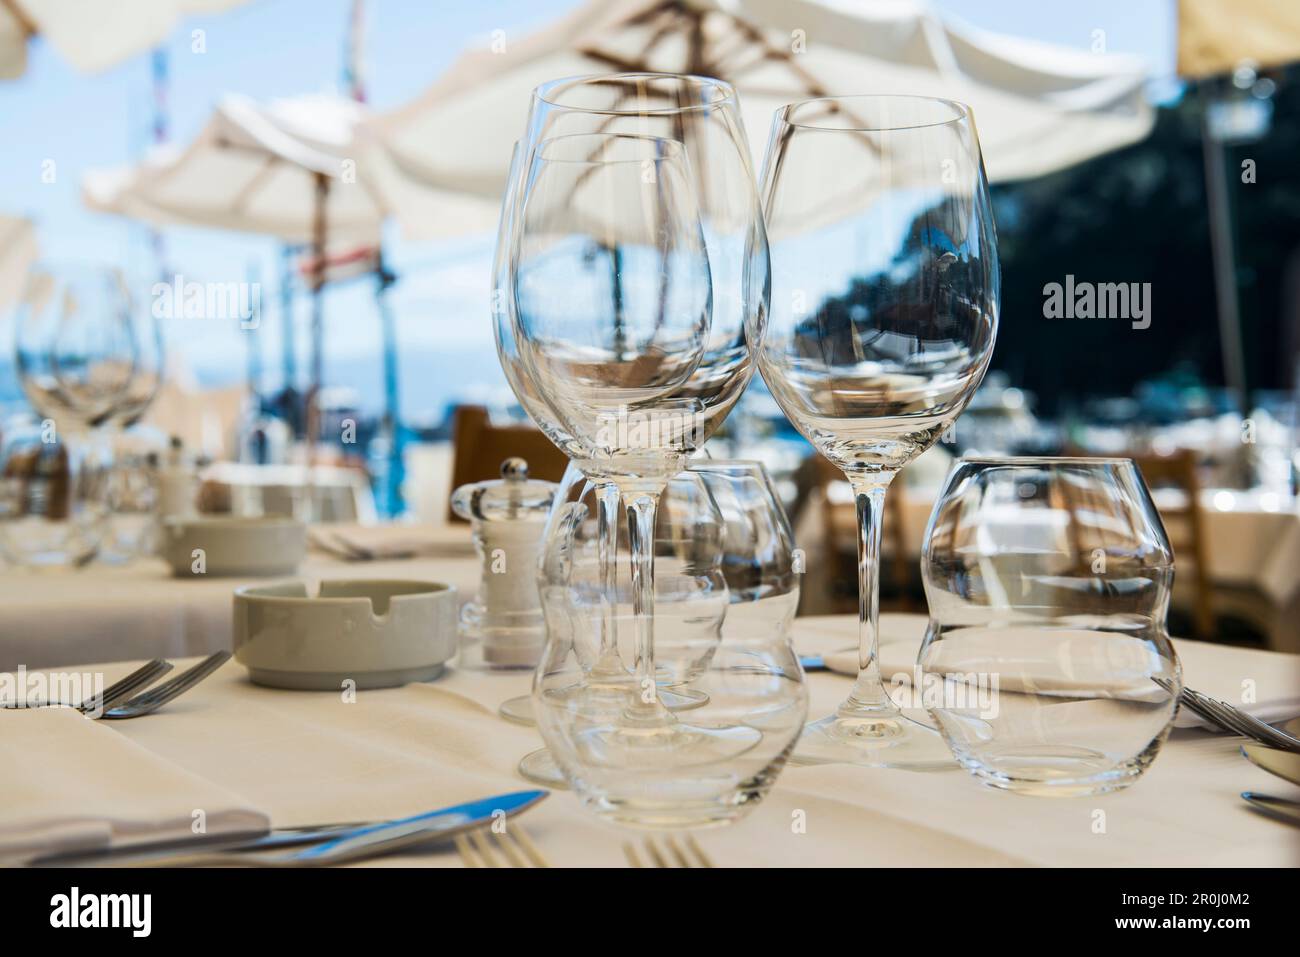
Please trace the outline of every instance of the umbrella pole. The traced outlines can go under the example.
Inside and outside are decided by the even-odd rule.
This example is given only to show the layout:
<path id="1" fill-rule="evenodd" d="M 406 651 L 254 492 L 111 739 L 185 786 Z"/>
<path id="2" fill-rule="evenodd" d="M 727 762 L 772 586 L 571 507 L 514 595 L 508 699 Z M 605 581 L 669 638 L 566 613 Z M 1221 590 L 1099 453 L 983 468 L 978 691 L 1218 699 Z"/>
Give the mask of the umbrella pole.
<path id="1" fill-rule="evenodd" d="M 322 420 L 320 402 L 323 379 L 323 294 L 325 275 L 326 236 L 327 232 L 326 209 L 330 182 L 326 174 L 317 172 L 315 176 L 315 204 L 312 241 L 313 249 L 311 347 L 311 377 L 307 406 L 307 440 L 308 444 L 305 515 L 308 521 L 316 519 L 315 468 L 317 462 Z"/>
<path id="2" fill-rule="evenodd" d="M 1208 109 L 1209 97 L 1203 96 L 1202 134 L 1208 214 L 1218 318 L 1225 382 L 1237 399 L 1242 417 L 1249 414 L 1243 344 L 1236 285 L 1236 269 L 1223 144 L 1210 128 Z"/>
<path id="3" fill-rule="evenodd" d="M 404 480 L 403 451 L 404 442 L 403 429 L 400 416 L 397 350 L 397 338 L 394 318 L 388 302 L 387 291 L 396 278 L 384 268 L 381 249 L 378 258 L 376 295 L 381 324 L 385 402 L 382 433 L 388 441 L 382 500 L 385 514 L 390 517 L 399 515 L 406 509 L 401 490 Z"/>

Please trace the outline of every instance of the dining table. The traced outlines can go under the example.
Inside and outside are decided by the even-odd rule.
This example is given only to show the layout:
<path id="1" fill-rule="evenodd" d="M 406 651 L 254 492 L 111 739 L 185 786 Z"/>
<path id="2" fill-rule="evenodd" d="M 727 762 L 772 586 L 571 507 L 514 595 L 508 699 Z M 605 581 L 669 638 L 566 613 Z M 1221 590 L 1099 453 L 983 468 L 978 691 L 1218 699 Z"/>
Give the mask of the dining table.
<path id="1" fill-rule="evenodd" d="M 164 656 L 205 655 L 231 646 L 233 594 L 237 586 L 265 583 L 265 579 L 208 575 L 177 577 L 163 560 L 147 556 L 124 564 L 91 563 L 79 568 L 0 568 L 0 672 L 71 665 L 89 661 L 108 662 Z M 455 586 L 462 603 L 473 597 L 480 580 L 480 566 L 467 524 L 363 526 L 351 523 L 312 526 L 306 558 L 294 577 L 313 583 L 327 578 L 406 579 L 440 582 Z M 362 561 L 342 555 L 347 545 L 373 549 L 378 557 Z M 411 557 L 396 557 L 409 545 Z"/>
<path id="2" fill-rule="evenodd" d="M 1089 797 L 1032 797 L 988 788 L 959 767 L 924 772 L 845 765 L 786 765 L 767 798 L 735 825 L 696 833 L 698 843 L 717 867 L 805 866 L 905 867 L 1037 866 L 1174 867 L 1295 866 L 1300 863 L 1300 830 L 1252 811 L 1239 795 L 1246 790 L 1299 799 L 1300 789 L 1266 773 L 1241 755 L 1242 739 L 1194 727 L 1175 727 L 1147 773 L 1126 790 Z M 543 744 L 537 729 L 503 720 L 496 710 L 503 700 L 530 690 L 528 670 L 490 671 L 451 667 L 437 680 L 351 694 L 280 690 L 253 685 L 240 663 L 233 659 L 192 690 L 146 718 L 99 723 L 154 756 L 223 789 L 268 816 L 274 826 L 389 819 L 534 786 L 517 774 L 518 760 Z M 623 866 L 628 845 L 643 835 L 596 819 L 568 790 L 556 790 L 518 820 L 551 866 Z M 1246 681 L 1268 696 L 1300 689 L 1300 656 L 1178 640 L 1176 644 L 1188 685 L 1225 696 Z M 853 645 L 858 625 L 852 615 L 795 618 L 791 634 L 800 655 L 827 655 Z M 919 645 L 927 622 L 923 615 L 885 614 L 881 620 L 882 660 L 906 661 Z M 851 678 L 828 671 L 809 671 L 810 718 L 830 713 L 846 693 Z M 463 866 L 451 845 L 432 845 L 363 862 L 367 866 Z M 132 661 L 82 666 L 112 681 L 136 666 Z"/>

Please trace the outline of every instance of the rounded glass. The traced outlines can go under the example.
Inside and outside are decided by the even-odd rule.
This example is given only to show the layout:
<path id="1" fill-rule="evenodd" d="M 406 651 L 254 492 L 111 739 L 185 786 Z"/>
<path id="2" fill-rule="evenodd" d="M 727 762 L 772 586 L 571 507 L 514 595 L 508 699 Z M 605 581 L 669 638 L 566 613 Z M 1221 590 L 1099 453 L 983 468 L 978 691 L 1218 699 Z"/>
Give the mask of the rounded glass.
<path id="1" fill-rule="evenodd" d="M 931 618 L 918 661 L 921 697 L 959 763 L 992 787 L 1033 794 L 1081 795 L 1111 791 L 1131 785 L 1154 760 L 1173 723 L 1181 684 L 1180 666 L 1165 628 L 1174 565 L 1172 552 L 1156 509 L 1136 467 L 1130 460 L 1053 458 L 961 459 L 953 468 L 930 519 L 921 565 Z"/>
<path id="2" fill-rule="evenodd" d="M 901 712 L 883 686 L 876 661 L 881 518 L 887 486 L 900 468 L 933 444 L 961 413 L 979 385 L 991 356 L 997 327 L 999 274 L 995 232 L 979 145 L 968 107 L 949 101 L 907 96 L 850 96 L 797 102 L 777 112 L 766 153 L 762 182 L 772 270 L 771 319 L 757 358 L 769 391 L 790 420 L 820 453 L 841 469 L 853 487 L 859 516 L 860 675 L 850 694 L 833 715 L 809 725 L 796 755 L 800 761 L 922 768 L 950 766 L 952 757 L 922 715 Z"/>
<path id="3" fill-rule="evenodd" d="M 721 468 L 705 476 L 691 468 L 673 479 L 664 492 L 656 526 L 656 618 L 662 637 L 655 647 L 655 687 L 649 692 L 666 701 L 679 695 L 684 707 L 670 712 L 673 734 L 656 723 L 637 726 L 647 690 L 633 672 L 639 648 L 633 584 L 622 565 L 612 594 L 602 585 L 598 530 L 582 532 L 592 507 L 579 500 L 569 513 L 569 530 L 561 531 L 544 559 L 543 600 L 548 622 L 548 645 L 534 680 L 534 706 L 541 732 L 555 763 L 586 806 L 607 819 L 638 827 L 673 828 L 723 824 L 737 819 L 764 797 L 784 765 L 806 715 L 808 693 L 788 635 L 771 628 L 727 630 L 726 622 L 738 604 L 785 599 L 793 572 L 757 546 L 783 519 L 755 509 L 721 509 L 712 490 L 734 480 L 738 487 L 727 497 L 732 503 L 751 495 L 753 477 L 740 471 L 731 479 Z M 594 665 L 607 653 L 601 643 L 611 639 L 622 667 L 622 681 L 595 675 Z M 737 595 L 728 587 L 729 572 L 742 588 Z M 613 594 L 613 607 L 608 618 L 601 609 Z M 605 620 L 614 624 L 612 637 L 602 634 Z"/>

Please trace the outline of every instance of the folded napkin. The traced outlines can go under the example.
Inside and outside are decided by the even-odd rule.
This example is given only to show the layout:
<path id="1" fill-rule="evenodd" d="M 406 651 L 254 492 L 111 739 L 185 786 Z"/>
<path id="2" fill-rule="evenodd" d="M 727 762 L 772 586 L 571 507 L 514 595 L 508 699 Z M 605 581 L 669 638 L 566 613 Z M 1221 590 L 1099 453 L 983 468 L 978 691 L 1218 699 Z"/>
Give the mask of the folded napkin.
<path id="1" fill-rule="evenodd" d="M 1183 665 L 1183 682 L 1199 691 L 1226 702 L 1268 723 L 1300 716 L 1300 656 L 1183 640 L 1175 642 L 1175 649 Z M 910 681 L 924 631 L 907 622 L 894 625 L 883 618 L 878 662 L 887 685 L 896 674 Z M 1013 652 L 1005 656 L 999 683 L 1000 691 L 1021 692 L 1031 681 L 1035 687 L 1068 691 L 1070 682 L 1058 672 L 1046 672 L 1033 662 L 1034 655 L 1017 655 Z M 828 670 L 855 677 L 858 672 L 857 648 L 844 648 L 821 655 Z M 1129 642 L 1113 640 L 1121 657 L 1113 662 L 1119 671 L 1133 666 L 1138 647 Z M 1188 709 L 1179 709 L 1175 727 L 1211 727 Z M 979 670 L 953 661 L 949 671 Z"/>
<path id="2" fill-rule="evenodd" d="M 385 525 L 373 526 L 347 525 L 324 525 L 313 528 L 311 538 L 312 544 L 332 554 L 357 550 L 369 553 L 368 557 L 374 560 L 392 560 L 411 557 L 450 557 L 473 556 L 474 546 L 468 525 L 438 527 L 430 526 Z"/>
<path id="3" fill-rule="evenodd" d="M 88 719 L 70 707 L 0 711 L 0 765 L 13 770 L 5 779 L 0 807 L 0 865 L 12 865 L 47 854 L 121 847 L 158 841 L 181 840 L 200 833 L 210 836 L 267 831 L 270 819 L 226 790 L 168 762 L 99 721 Z M 203 831 L 196 829 L 196 821 L 202 821 Z"/>

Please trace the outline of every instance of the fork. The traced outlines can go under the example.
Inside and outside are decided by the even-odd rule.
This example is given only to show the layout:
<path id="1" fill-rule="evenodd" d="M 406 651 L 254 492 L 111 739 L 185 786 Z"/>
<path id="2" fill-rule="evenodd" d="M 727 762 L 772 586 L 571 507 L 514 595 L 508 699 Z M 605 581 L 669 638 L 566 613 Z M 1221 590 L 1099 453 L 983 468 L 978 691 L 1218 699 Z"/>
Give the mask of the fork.
<path id="1" fill-rule="evenodd" d="M 223 650 L 213 654 L 184 672 L 159 685 L 128 700 L 120 705 L 104 709 L 101 718 L 113 720 L 135 718 L 154 712 L 204 679 L 231 658 L 231 652 Z"/>
<path id="2" fill-rule="evenodd" d="M 1178 700 L 1195 714 L 1219 729 L 1254 740 L 1266 745 L 1295 753 L 1300 753 L 1300 739 L 1277 729 L 1231 705 L 1184 686 Z M 1166 691 L 1173 691 L 1173 685 L 1163 678 L 1152 679 Z"/>
<path id="3" fill-rule="evenodd" d="M 502 866 L 497 859 L 498 852 L 506 860 L 506 866 L 517 868 L 545 868 L 550 866 L 532 839 L 520 824 L 515 823 L 500 833 L 488 828 L 478 828 L 466 834 L 457 834 L 454 838 L 454 843 L 466 868 L 493 868 Z M 495 843 L 488 838 L 489 833 L 495 839 Z"/>
<path id="4" fill-rule="evenodd" d="M 713 868 L 714 864 L 691 835 L 687 835 L 680 840 L 670 834 L 664 838 L 662 850 L 654 838 L 648 837 L 644 839 L 644 846 L 649 864 L 642 863 L 633 842 L 625 842 L 622 846 L 630 867 L 635 868 L 651 867 L 658 868 Z"/>
<path id="5" fill-rule="evenodd" d="M 172 664 L 162 659 L 154 659 L 103 690 L 100 694 L 91 696 L 79 704 L 52 701 L 35 704 L 5 704 L 0 707 L 7 709 L 21 709 L 29 707 L 72 707 L 84 713 L 97 712 L 111 707 L 173 669 Z"/>

